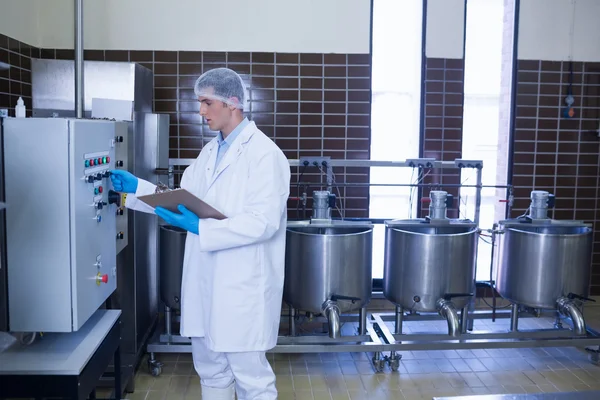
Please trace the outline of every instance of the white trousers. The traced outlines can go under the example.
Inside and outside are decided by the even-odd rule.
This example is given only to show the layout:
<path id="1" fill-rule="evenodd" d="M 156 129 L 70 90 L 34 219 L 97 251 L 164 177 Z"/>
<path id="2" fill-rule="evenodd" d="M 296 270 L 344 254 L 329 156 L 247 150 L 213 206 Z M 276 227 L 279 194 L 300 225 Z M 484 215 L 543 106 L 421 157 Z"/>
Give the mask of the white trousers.
<path id="1" fill-rule="evenodd" d="M 205 338 L 192 338 L 192 351 L 194 366 L 200 378 L 204 400 L 218 399 L 229 400 L 234 397 L 227 393 L 233 393 L 233 384 L 239 400 L 277 400 L 277 391 L 275 385 L 275 375 L 266 357 L 265 352 L 217 353 L 210 350 L 206 347 Z"/>

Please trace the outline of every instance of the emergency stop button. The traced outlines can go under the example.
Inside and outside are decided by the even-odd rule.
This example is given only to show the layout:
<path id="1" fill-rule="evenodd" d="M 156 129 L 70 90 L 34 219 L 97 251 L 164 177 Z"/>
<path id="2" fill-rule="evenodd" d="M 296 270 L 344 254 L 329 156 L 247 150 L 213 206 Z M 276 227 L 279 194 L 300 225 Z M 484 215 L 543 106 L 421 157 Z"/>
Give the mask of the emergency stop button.
<path id="1" fill-rule="evenodd" d="M 102 283 L 108 283 L 108 274 L 101 275 L 99 272 L 98 275 L 96 277 L 96 282 L 98 286 Z"/>

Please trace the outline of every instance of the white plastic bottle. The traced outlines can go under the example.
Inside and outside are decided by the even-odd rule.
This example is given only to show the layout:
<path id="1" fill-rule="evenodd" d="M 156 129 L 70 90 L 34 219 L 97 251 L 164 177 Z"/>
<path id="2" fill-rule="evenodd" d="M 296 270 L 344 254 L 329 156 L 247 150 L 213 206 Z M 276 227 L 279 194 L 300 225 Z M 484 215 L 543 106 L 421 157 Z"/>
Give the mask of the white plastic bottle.
<path id="1" fill-rule="evenodd" d="M 23 99 L 20 96 L 17 102 L 17 106 L 15 108 L 15 114 L 16 118 L 25 118 L 26 116 L 26 110 Z"/>

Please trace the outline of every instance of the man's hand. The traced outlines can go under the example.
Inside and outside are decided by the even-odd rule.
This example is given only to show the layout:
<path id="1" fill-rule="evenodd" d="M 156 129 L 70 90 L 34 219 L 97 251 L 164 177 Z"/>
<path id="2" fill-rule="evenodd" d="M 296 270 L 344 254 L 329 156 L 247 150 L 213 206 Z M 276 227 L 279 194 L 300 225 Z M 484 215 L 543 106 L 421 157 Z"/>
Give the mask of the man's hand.
<path id="1" fill-rule="evenodd" d="M 127 171 L 123 170 L 110 170 L 110 176 L 114 189 L 118 192 L 131 193 L 135 193 L 137 189 L 138 185 L 138 178 L 133 175 Z"/>
<path id="2" fill-rule="evenodd" d="M 178 208 L 181 214 L 175 213 L 161 207 L 155 207 L 155 213 L 169 224 L 176 226 L 198 235 L 199 217 L 189 210 L 184 206 L 180 204 Z"/>

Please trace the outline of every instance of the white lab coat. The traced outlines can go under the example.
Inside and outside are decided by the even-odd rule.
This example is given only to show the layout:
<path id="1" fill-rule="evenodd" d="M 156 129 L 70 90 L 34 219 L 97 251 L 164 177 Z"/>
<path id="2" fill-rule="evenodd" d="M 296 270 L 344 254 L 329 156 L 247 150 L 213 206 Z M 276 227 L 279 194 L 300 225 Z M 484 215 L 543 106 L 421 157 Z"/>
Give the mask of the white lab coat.
<path id="1" fill-rule="evenodd" d="M 281 311 L 284 276 L 287 205 L 290 183 L 290 164 L 280 149 L 251 121 L 232 144 L 214 172 L 218 144 L 215 138 L 203 148 L 198 157 L 185 171 L 181 180 L 181 186 L 228 216 L 226 220 L 200 219 L 198 236 L 189 232 L 186 240 L 182 282 L 180 335 L 187 337 L 204 337 L 210 350 L 218 352 L 268 351 L 276 345 Z M 136 194 L 127 196 L 126 207 L 140 211 L 153 212 L 152 208 L 135 197 L 154 193 L 156 186 L 140 179 Z"/>

